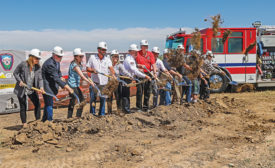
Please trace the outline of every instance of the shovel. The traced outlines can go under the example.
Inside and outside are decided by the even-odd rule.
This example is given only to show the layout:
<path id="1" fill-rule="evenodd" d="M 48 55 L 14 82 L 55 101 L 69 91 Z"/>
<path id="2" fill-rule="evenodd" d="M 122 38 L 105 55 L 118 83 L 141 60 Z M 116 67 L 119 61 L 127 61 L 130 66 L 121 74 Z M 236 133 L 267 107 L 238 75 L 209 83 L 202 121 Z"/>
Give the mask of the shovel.
<path id="1" fill-rule="evenodd" d="M 97 91 L 97 95 L 102 98 L 108 98 L 108 96 L 106 95 L 102 95 L 100 90 L 96 84 L 94 84 L 94 87 Z"/>
<path id="2" fill-rule="evenodd" d="M 104 98 L 105 98 L 109 97 L 106 95 L 102 95 L 99 88 L 98 87 L 94 82 L 94 88 L 97 90 L 97 96 Z M 93 82 L 91 79 L 90 77 L 89 79 L 89 77 L 85 75 L 87 79 L 91 82 Z M 108 74 L 108 76 L 109 76 L 109 75 Z M 110 77 L 111 77 L 111 76 L 110 75 Z"/>
<path id="3" fill-rule="evenodd" d="M 41 90 L 37 88 L 26 85 L 28 84 L 23 83 L 23 86 L 29 89 L 35 90 L 36 91 L 41 92 Z M 44 92 L 41 93 L 55 98 L 56 101 L 59 101 L 59 99 L 54 95 L 50 93 Z"/>
<path id="4" fill-rule="evenodd" d="M 140 82 L 140 80 L 136 78 L 132 77 L 124 76 L 119 76 L 119 78 L 122 78 L 132 80 L 137 80 L 135 81 Z"/>
<path id="5" fill-rule="evenodd" d="M 148 81 L 148 79 L 146 79 L 139 82 L 135 83 L 130 83 L 125 86 L 127 87 L 133 87 L 140 84 L 144 83 Z"/>
<path id="6" fill-rule="evenodd" d="M 237 86 L 238 84 L 238 82 L 234 81 L 232 81 L 225 73 L 225 77 L 230 81 L 228 82 L 230 85 L 234 85 Z M 217 68 L 222 71 L 218 66 Z"/>
<path id="7" fill-rule="evenodd" d="M 77 102 L 78 106 L 80 103 L 81 105 L 80 100 L 76 93 L 74 91 L 72 95 L 76 98 L 78 103 Z"/>
<path id="8" fill-rule="evenodd" d="M 126 84 L 127 86 L 127 83 L 119 78 L 120 77 L 115 78 L 125 86 Z M 105 76 L 109 78 L 114 78 L 112 76 L 99 72 L 97 72 L 97 73 Z"/>
<path id="9" fill-rule="evenodd" d="M 153 73 L 150 71 L 148 69 L 145 65 L 144 68 L 144 69 L 148 71 L 152 77 L 154 77 Z M 159 80 L 157 77 L 156 79 L 157 83 Z"/>

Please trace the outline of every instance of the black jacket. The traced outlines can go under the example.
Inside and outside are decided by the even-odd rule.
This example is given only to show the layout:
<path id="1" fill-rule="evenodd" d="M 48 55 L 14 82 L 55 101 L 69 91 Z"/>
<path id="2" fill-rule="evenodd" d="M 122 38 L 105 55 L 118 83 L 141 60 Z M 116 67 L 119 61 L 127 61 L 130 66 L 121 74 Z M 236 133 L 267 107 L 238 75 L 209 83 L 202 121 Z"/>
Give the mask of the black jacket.
<path id="1" fill-rule="evenodd" d="M 60 63 L 56 62 L 53 58 L 52 56 L 51 58 L 47 59 L 44 63 L 42 67 L 42 75 L 44 86 L 44 90 L 49 93 L 55 94 L 55 96 L 58 92 L 59 86 L 63 88 L 67 84 L 60 79 L 62 76 L 60 69 Z"/>
<path id="2" fill-rule="evenodd" d="M 14 93 L 20 97 L 24 97 L 23 96 L 25 93 L 25 87 L 20 87 L 19 85 L 20 81 L 24 82 L 25 84 L 27 83 L 29 68 L 28 63 L 26 61 L 22 61 L 16 68 L 13 73 L 14 76 L 17 82 L 16 81 L 16 85 L 14 89 Z M 35 65 L 34 68 L 34 84 L 33 86 L 40 89 L 42 86 L 43 88 L 43 82 L 41 74 L 41 67 L 39 65 Z"/>

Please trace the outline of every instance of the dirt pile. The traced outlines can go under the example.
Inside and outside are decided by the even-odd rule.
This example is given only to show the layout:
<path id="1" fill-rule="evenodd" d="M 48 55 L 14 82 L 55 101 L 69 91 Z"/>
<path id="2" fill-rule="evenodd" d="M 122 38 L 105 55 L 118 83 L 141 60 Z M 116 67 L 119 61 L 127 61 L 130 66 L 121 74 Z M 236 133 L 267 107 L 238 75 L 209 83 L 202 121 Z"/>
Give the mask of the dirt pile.
<path id="1" fill-rule="evenodd" d="M 153 128 L 157 128 L 161 127 L 165 129 L 172 129 L 177 128 L 180 123 L 186 120 L 194 120 L 207 116 L 215 111 L 225 109 L 215 101 L 215 98 L 207 103 L 203 102 L 194 105 L 190 104 L 181 105 L 175 104 L 171 106 L 160 106 L 147 113 L 135 113 L 127 115 L 110 115 L 100 118 L 94 116 L 90 114 L 86 114 L 81 118 L 74 118 L 62 120 L 55 120 L 52 122 L 44 122 L 37 121 L 29 123 L 27 127 L 22 129 L 8 142 L 5 143 L 8 145 L 15 146 L 42 146 L 46 144 L 51 145 L 58 146 L 61 144 L 65 146 L 70 146 L 68 142 L 72 139 L 77 138 L 85 138 L 96 135 L 98 136 L 102 136 L 102 134 L 110 133 L 118 131 L 128 131 L 134 129 L 140 129 L 148 127 Z"/>
<path id="2" fill-rule="evenodd" d="M 10 133 L 11 138 L 3 144 L 0 153 L 4 167 L 46 167 L 54 167 L 54 165 L 66 165 L 66 167 L 145 167 L 188 167 L 256 167 L 272 167 L 274 163 L 274 105 L 271 100 L 275 99 L 275 92 L 251 93 L 215 95 L 207 102 L 203 101 L 193 104 L 174 104 L 170 106 L 160 106 L 148 112 L 138 112 L 130 114 L 109 115 L 99 118 L 89 114 L 86 107 L 82 118 L 55 120 L 51 123 L 33 122 L 28 124 L 28 127 L 17 131 L 15 126 L 7 127 L 11 120 L 3 119 L 5 129 L 13 129 L 14 136 Z M 57 109 L 56 118 L 63 118 L 68 109 Z M 257 100 L 252 99 L 257 96 Z"/>

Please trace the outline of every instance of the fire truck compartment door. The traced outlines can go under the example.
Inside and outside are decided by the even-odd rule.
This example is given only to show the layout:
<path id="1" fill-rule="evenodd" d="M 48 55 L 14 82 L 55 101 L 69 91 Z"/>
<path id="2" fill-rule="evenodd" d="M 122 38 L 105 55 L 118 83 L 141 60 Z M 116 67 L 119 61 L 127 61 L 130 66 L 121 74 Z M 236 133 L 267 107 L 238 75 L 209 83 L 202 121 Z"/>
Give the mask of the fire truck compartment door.
<path id="1" fill-rule="evenodd" d="M 263 42 L 263 47 L 275 47 L 275 35 L 262 35 L 261 38 L 262 44 Z"/>

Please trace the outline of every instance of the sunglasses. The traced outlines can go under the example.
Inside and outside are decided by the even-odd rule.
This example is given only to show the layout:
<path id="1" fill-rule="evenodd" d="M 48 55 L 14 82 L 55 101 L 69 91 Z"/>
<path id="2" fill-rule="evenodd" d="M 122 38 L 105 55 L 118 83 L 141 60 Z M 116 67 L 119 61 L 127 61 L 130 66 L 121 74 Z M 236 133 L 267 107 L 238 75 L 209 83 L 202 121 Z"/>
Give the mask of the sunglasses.
<path id="1" fill-rule="evenodd" d="M 108 51 L 105 49 L 101 49 L 101 51 Z"/>
<path id="2" fill-rule="evenodd" d="M 85 56 L 81 55 L 77 57 L 83 58 Z"/>

